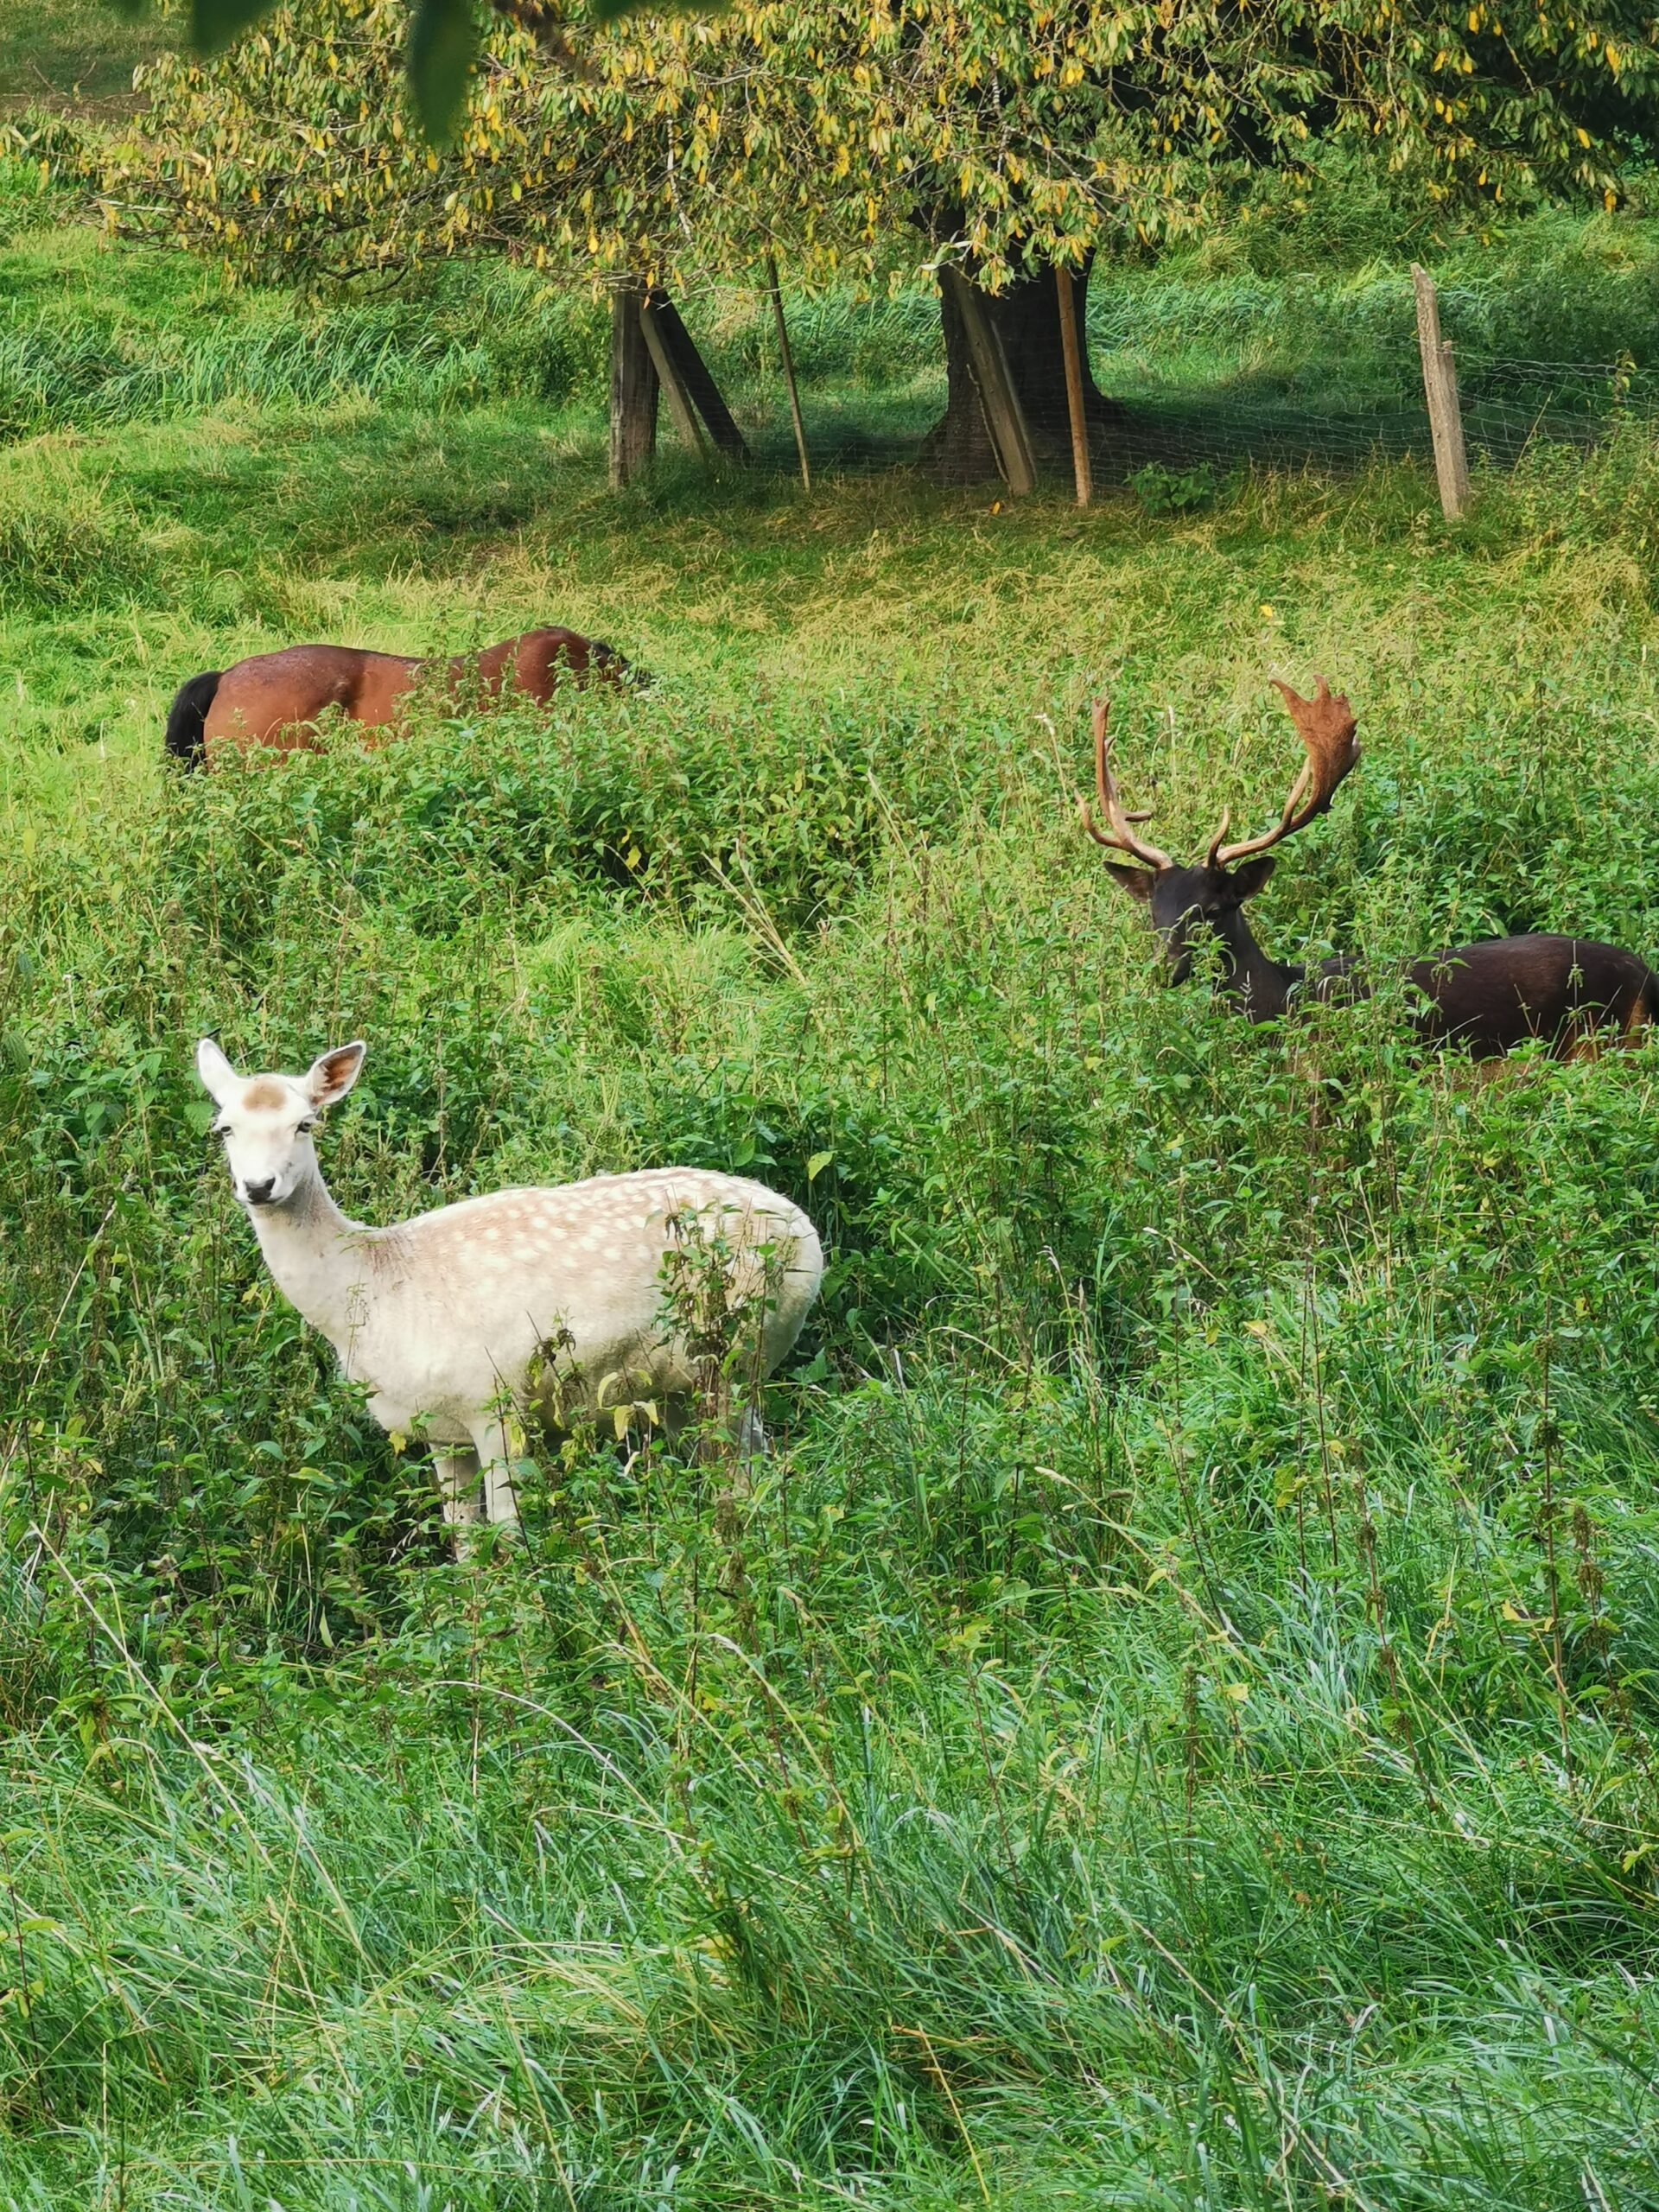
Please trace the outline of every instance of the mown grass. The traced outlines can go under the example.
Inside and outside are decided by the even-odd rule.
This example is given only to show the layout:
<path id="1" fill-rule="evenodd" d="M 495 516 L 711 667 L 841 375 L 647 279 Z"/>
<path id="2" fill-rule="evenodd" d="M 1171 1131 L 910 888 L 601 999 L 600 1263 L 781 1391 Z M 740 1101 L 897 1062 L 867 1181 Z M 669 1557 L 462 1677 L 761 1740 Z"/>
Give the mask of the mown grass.
<path id="1" fill-rule="evenodd" d="M 1194 847 L 1223 804 L 1266 821 L 1294 762 L 1264 678 L 1325 669 L 1355 696 L 1368 751 L 1334 812 L 1287 855 L 1258 918 L 1273 947 L 1361 945 L 1376 965 L 1461 934 L 1546 925 L 1659 948 L 1652 578 L 1659 470 L 1634 432 L 1589 459 L 1539 450 L 1449 537 L 1420 472 L 1249 479 L 1197 518 L 938 492 L 906 477 L 706 483 L 672 461 L 626 498 L 601 490 L 591 416 L 499 386 L 432 410 L 410 387 L 283 390 L 280 377 L 119 423 L 59 423 L 0 453 L 0 685 L 8 702 L 0 898 L 0 1417 L 4 1434 L 0 2203 L 41 2208 L 710 2206 L 1621 2207 L 1652 2201 L 1657 1581 L 1654 1047 L 1564 1069 L 1524 1058 L 1487 1081 L 1412 1058 L 1395 993 L 1279 1034 L 1158 986 L 1147 945 L 1071 823 L 1090 694 L 1112 690 L 1126 778 L 1158 797 L 1160 839 Z M 208 1144 L 188 1053 L 205 1030 L 250 1064 L 296 1066 L 345 1034 L 371 1039 L 366 1076 L 323 1146 L 341 1199 L 372 1219 L 477 1189 L 675 1158 L 748 1169 L 808 1204 L 832 1253 L 822 1314 L 768 1406 L 778 1447 L 745 1499 L 672 1453 L 537 1450 L 520 1548 L 458 1567 L 444 1554 L 421 1448 L 394 1452 L 270 1287 Z M 402 747 L 184 782 L 162 772 L 161 719 L 182 675 L 307 633 L 429 651 L 537 620 L 599 631 L 658 673 L 648 696 L 426 725 Z M 99 346 L 129 314 L 194 343 L 200 274 L 18 226 L 10 252 L 63 331 Z M 226 308 L 244 336 L 275 304 Z"/>
<path id="2" fill-rule="evenodd" d="M 130 102 L 133 70 L 168 42 L 164 30 L 152 14 L 119 11 L 96 0 L 0 0 L 0 110 L 37 104 L 53 109 L 108 111 Z"/>

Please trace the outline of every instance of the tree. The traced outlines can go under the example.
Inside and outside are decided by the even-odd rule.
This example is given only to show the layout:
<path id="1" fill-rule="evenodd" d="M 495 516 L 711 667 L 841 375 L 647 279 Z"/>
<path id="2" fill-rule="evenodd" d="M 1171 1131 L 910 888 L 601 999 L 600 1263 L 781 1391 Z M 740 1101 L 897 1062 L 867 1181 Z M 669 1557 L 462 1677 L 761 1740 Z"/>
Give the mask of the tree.
<path id="1" fill-rule="evenodd" d="M 397 0 L 313 0 L 302 17 L 280 14 L 224 62 L 162 61 L 152 76 L 157 102 L 127 161 L 189 238 L 217 244 L 238 265 L 384 270 L 433 252 L 493 245 L 567 270 L 675 281 L 688 267 L 750 270 L 770 251 L 806 280 L 911 275 L 951 262 L 986 295 L 1018 388 L 1038 426 L 1063 424 L 1054 265 L 1086 276 L 1096 256 L 1147 250 L 1225 220 L 1266 173 L 1305 166 L 1335 143 L 1359 148 L 1419 200 L 1513 200 L 1546 190 L 1616 199 L 1621 159 L 1652 121 L 1659 61 L 1643 9 L 1625 0 L 1520 0 L 1440 6 L 1396 0 L 1135 0 L 1132 5 L 1060 4 L 1060 0 L 746 0 L 709 17 L 639 15 L 596 32 L 569 0 L 547 0 L 532 28 L 497 22 L 488 35 L 475 96 L 447 156 L 413 142 L 387 93 L 402 16 Z M 948 405 L 931 448 L 952 474 L 987 473 L 991 463 L 959 334 L 945 315 Z"/>
<path id="2" fill-rule="evenodd" d="M 424 134 L 433 143 L 448 144 L 465 105 L 480 38 L 474 0 L 410 0 L 405 48 L 407 79 L 413 105 Z M 277 0 L 188 0 L 188 43 L 196 54 L 209 58 L 227 49 L 245 32 L 273 13 Z M 549 14 L 540 0 L 487 0 L 494 12 L 533 31 L 542 29 Z M 586 14 L 594 22 L 613 22 L 640 0 L 587 0 Z M 141 12 L 144 0 L 111 0 L 118 13 L 130 17 Z"/>

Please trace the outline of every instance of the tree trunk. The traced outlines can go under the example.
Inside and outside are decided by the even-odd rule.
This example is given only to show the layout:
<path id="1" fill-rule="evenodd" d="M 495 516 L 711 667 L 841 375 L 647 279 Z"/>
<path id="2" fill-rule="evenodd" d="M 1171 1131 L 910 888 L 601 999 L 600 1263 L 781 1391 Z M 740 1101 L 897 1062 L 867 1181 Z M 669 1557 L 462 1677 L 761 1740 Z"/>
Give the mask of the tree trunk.
<path id="1" fill-rule="evenodd" d="M 1033 454 L 1039 467 L 1071 470 L 1071 444 L 1062 331 L 1053 269 L 1049 266 L 996 294 L 980 293 L 982 307 L 1001 336 L 1010 374 L 1025 413 Z M 966 332 L 948 285 L 941 288 L 941 319 L 947 370 L 946 411 L 926 436 L 921 458 L 944 482 L 987 481 L 999 474 L 972 370 Z M 1122 420 L 1122 410 L 1095 386 L 1085 349 L 1082 364 L 1084 409 L 1091 438 Z M 1072 276 L 1079 325 L 1084 329 L 1090 269 L 1087 263 Z"/>
<path id="2" fill-rule="evenodd" d="M 640 321 L 640 308 L 646 289 L 638 279 L 617 283 L 611 294 L 612 319 L 610 400 L 609 480 L 613 490 L 623 488 L 651 461 L 655 451 L 659 389 L 658 375 L 649 353 Z"/>

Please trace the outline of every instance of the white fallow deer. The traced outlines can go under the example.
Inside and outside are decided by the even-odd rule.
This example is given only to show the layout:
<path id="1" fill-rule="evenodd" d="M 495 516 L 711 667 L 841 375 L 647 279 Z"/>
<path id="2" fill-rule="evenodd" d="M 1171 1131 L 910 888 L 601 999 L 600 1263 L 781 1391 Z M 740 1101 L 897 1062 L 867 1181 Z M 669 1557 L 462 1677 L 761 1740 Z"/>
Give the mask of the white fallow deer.
<path id="1" fill-rule="evenodd" d="M 555 1186 L 503 1189 L 379 1229 L 349 1221 L 326 1188 L 311 1139 L 317 1116 L 351 1090 L 366 1052 L 361 1041 L 322 1054 L 306 1075 L 238 1075 L 215 1042 L 200 1041 L 197 1071 L 214 1102 L 236 1197 L 247 1210 L 271 1274 L 293 1306 L 334 1344 L 347 1376 L 370 1387 L 370 1412 L 389 1433 L 422 1432 L 432 1440 L 447 1518 L 454 1527 L 518 1521 L 507 1422 L 517 1412 L 563 1422 L 624 1403 L 654 1402 L 671 1427 L 707 1371 L 664 1286 L 687 1240 L 723 1276 L 721 1305 L 749 1317 L 753 1379 L 770 1375 L 794 1344 L 820 1287 L 824 1260 L 813 1224 L 791 1201 L 749 1179 L 689 1168 L 650 1169 Z M 758 1423 L 744 1415 L 746 1438 L 758 1440 Z"/>

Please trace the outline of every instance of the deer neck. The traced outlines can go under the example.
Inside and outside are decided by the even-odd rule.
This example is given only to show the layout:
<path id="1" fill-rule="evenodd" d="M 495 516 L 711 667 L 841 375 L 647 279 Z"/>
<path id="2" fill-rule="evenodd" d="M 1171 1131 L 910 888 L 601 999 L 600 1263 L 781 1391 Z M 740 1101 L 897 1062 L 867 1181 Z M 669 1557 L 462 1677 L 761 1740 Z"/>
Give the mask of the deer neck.
<path id="1" fill-rule="evenodd" d="M 361 1326 L 364 1287 L 368 1270 L 363 1246 L 369 1231 L 341 1213 L 315 1165 L 281 1205 L 251 1208 L 251 1216 L 264 1260 L 280 1290 L 306 1321 L 337 1343 Z"/>
<path id="2" fill-rule="evenodd" d="M 1239 1006 L 1250 1020 L 1258 1021 L 1279 1019 L 1287 1013 L 1294 987 L 1302 981 L 1306 970 L 1300 965 L 1274 962 L 1256 943 L 1240 908 L 1217 918 L 1211 924 L 1223 951 L 1223 971 L 1217 986 L 1221 994 Z"/>

